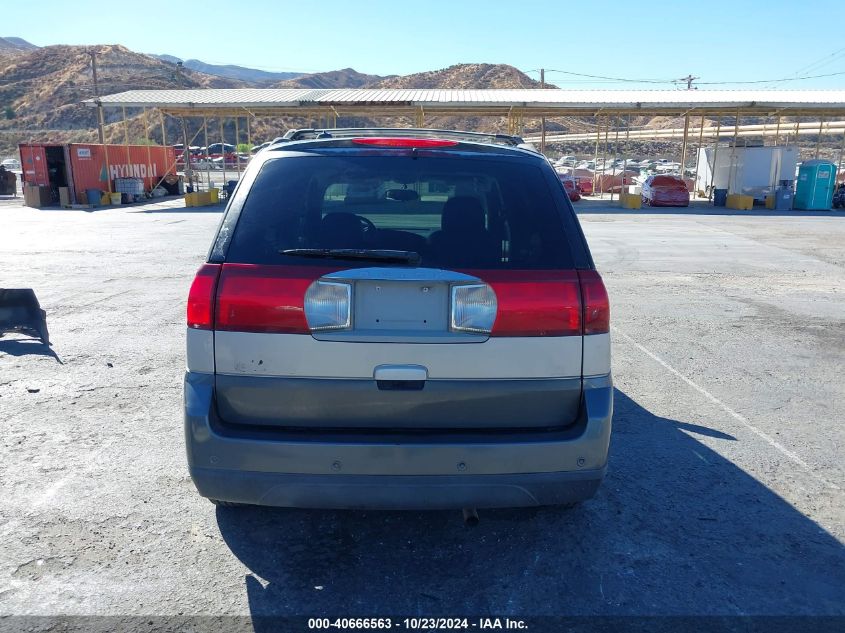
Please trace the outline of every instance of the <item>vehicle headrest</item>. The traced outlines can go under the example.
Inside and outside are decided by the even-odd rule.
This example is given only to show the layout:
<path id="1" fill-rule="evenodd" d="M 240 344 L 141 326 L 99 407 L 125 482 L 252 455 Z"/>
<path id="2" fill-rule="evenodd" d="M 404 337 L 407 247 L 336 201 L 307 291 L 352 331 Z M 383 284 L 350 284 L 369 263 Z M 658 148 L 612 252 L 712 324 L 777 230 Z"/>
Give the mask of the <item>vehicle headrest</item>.
<path id="1" fill-rule="evenodd" d="M 485 219 L 483 207 L 477 198 L 469 196 L 456 196 L 446 201 L 443 208 L 441 219 L 441 230 L 448 232 L 479 232 L 485 230 Z"/>

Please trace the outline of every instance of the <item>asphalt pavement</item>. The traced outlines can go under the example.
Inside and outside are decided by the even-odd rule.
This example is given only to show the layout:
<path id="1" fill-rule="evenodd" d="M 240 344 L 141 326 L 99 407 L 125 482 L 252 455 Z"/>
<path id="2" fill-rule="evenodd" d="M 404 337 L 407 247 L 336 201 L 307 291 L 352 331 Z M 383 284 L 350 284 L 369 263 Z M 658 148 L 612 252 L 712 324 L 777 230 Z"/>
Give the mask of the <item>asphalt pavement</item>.
<path id="1" fill-rule="evenodd" d="M 0 287 L 33 287 L 48 315 L 52 348 L 11 334 L 0 339 L 0 596 L 0 615 L 429 615 L 433 616 L 640 615 L 845 615 L 845 380 L 845 215 L 839 213 L 716 212 L 702 204 L 688 210 L 621 212 L 601 202 L 579 202 L 580 219 L 611 296 L 616 407 L 609 473 L 596 498 L 574 509 L 482 511 L 478 527 L 466 528 L 459 512 L 356 512 L 216 508 L 196 494 L 185 467 L 181 413 L 185 296 L 220 218 L 220 208 L 183 209 L 178 201 L 89 212 L 29 209 L 0 200 Z"/>

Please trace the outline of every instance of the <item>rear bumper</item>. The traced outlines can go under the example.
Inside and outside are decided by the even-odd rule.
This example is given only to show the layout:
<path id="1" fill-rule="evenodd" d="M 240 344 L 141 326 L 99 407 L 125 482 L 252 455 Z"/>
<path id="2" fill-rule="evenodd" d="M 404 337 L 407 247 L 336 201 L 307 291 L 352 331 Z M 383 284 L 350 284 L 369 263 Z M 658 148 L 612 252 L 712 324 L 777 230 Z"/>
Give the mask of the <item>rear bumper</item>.
<path id="1" fill-rule="evenodd" d="M 592 497 L 605 473 L 612 418 L 612 384 L 610 376 L 584 379 L 584 393 L 578 422 L 566 429 L 555 431 L 528 429 L 521 431 L 395 433 L 253 430 L 222 424 L 216 417 L 213 393 L 214 375 L 188 372 L 185 378 L 185 431 L 189 471 L 199 492 L 204 496 L 225 501 L 274 506 L 321 508 L 408 508 L 513 507 L 571 503 Z"/>

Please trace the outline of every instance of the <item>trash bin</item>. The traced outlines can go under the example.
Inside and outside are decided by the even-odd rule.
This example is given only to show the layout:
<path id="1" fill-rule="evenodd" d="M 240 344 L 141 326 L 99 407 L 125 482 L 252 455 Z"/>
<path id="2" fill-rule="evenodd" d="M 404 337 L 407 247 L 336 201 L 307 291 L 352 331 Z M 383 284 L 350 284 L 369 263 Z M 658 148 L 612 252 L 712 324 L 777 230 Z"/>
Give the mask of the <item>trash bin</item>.
<path id="1" fill-rule="evenodd" d="M 713 202 L 714 206 L 719 207 L 726 207 L 727 201 L 728 189 L 714 189 L 714 195 Z"/>
<path id="2" fill-rule="evenodd" d="M 774 209 L 780 211 L 792 210 L 793 206 L 793 192 L 791 188 L 778 188 L 775 193 Z"/>
<path id="3" fill-rule="evenodd" d="M 101 204 L 101 191 L 98 189 L 87 189 L 86 194 L 87 204 L 96 206 Z"/>
<path id="4" fill-rule="evenodd" d="M 112 205 L 119 205 L 121 204 L 122 194 L 120 193 L 111 193 L 110 196 L 110 201 Z"/>

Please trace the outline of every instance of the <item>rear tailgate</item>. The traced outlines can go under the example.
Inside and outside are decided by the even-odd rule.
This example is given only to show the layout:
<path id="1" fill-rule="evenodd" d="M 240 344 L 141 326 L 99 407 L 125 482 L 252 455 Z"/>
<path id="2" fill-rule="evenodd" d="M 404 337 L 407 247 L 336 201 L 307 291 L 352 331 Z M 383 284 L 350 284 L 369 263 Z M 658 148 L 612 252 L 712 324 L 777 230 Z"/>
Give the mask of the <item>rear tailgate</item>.
<path id="1" fill-rule="evenodd" d="M 216 251 L 226 254 L 219 265 L 214 321 L 215 396 L 219 415 L 225 423 L 275 427 L 405 429 L 561 427 L 577 418 L 581 395 L 584 314 L 572 243 L 583 238 L 560 183 L 541 158 L 509 162 L 498 156 L 480 161 L 436 152 L 368 153 L 364 156 L 295 155 L 265 160 L 244 201 L 234 201 L 235 217 L 224 221 Z M 298 253 L 326 249 L 392 249 L 419 254 L 420 266 L 307 258 Z M 488 310 L 490 321 L 486 329 L 460 326 L 467 314 Z M 474 299 L 472 287 L 489 289 L 495 298 L 492 311 Z M 326 291 L 317 302 L 305 298 L 316 283 Z"/>
<path id="2" fill-rule="evenodd" d="M 219 413 L 225 421 L 245 424 L 308 427 L 426 428 L 539 427 L 559 426 L 571 422 L 577 413 L 581 387 L 580 303 L 577 274 L 564 272 L 530 272 L 530 279 L 513 279 L 515 273 L 487 275 L 500 303 L 492 335 L 449 331 L 450 288 L 482 281 L 473 275 L 418 269 L 412 279 L 396 279 L 397 269 L 374 268 L 340 271 L 321 277 L 333 281 L 346 280 L 352 286 L 352 328 L 341 332 L 311 332 L 304 316 L 304 294 L 312 280 L 289 277 L 303 274 L 303 269 L 225 264 L 219 281 L 215 341 L 216 390 Z"/>

